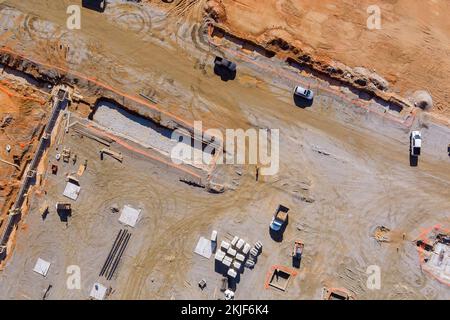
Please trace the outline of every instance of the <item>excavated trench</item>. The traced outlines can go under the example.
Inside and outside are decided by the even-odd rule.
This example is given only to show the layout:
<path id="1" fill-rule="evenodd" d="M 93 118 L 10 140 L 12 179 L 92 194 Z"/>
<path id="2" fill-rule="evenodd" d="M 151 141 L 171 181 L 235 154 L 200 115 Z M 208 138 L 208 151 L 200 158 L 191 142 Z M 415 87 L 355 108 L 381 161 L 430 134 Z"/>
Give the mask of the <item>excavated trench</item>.
<path id="1" fill-rule="evenodd" d="M 180 142 L 184 150 L 190 153 L 184 158 L 177 158 L 184 163 L 206 171 L 208 164 L 197 163 L 193 161 L 194 149 L 199 150 L 202 152 L 210 152 L 206 149 L 209 145 L 202 137 L 193 136 L 192 133 L 184 128 L 178 128 L 174 129 L 162 125 L 149 118 L 144 117 L 137 112 L 129 109 L 113 100 L 104 98 L 99 98 L 95 104 L 89 117 L 93 121 L 113 134 L 134 142 L 146 148 L 155 150 L 165 156 L 171 158 L 177 156 L 172 152 Z M 211 150 L 211 156 L 215 155 L 216 149 Z"/>

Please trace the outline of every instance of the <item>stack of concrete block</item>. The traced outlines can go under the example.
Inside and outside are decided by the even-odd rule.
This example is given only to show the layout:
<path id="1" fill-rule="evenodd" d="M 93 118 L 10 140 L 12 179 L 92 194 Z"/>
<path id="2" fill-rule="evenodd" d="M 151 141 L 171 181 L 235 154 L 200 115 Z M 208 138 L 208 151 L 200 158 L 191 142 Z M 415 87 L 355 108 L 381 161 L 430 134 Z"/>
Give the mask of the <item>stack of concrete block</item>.
<path id="1" fill-rule="evenodd" d="M 250 251 L 250 255 L 254 258 L 255 258 L 259 255 L 262 250 L 262 243 L 259 241 L 257 241 L 254 246 Z"/>
<path id="2" fill-rule="evenodd" d="M 262 243 L 259 241 L 257 241 L 254 246 L 254 247 L 250 249 L 250 246 L 248 246 L 242 251 L 248 252 L 249 249 L 250 251 L 250 255 L 249 259 L 245 262 L 245 266 L 248 268 L 253 268 L 256 262 L 257 258 L 257 257 L 262 251 Z"/>
<path id="3" fill-rule="evenodd" d="M 251 259 L 249 259 L 245 262 L 245 266 L 248 268 L 253 268 L 255 264 L 255 261 Z"/>
<path id="4" fill-rule="evenodd" d="M 247 243 L 245 243 L 244 248 L 243 246 L 242 253 L 245 255 L 247 255 L 249 252 L 251 248 L 251 246 Z"/>
<path id="5" fill-rule="evenodd" d="M 253 247 L 242 239 L 241 240 L 238 236 L 234 236 L 231 242 L 221 241 L 221 249 L 216 254 L 216 259 L 220 261 L 228 268 L 227 275 L 232 278 L 236 278 L 239 272 L 241 272 L 244 265 L 249 268 L 253 268 L 256 262 L 256 259 L 262 250 L 262 243 L 258 240 Z M 213 240 L 214 235 L 212 235 L 210 240 L 214 241 Z M 247 258 L 250 253 L 249 260 Z"/>
<path id="6" fill-rule="evenodd" d="M 213 230 L 211 234 L 211 242 L 217 242 L 217 231 L 215 230 Z"/>
<path id="7" fill-rule="evenodd" d="M 234 247 L 235 247 L 238 241 L 239 241 L 239 237 L 235 236 L 231 242 L 231 246 Z"/>
<path id="8" fill-rule="evenodd" d="M 233 260 L 231 257 L 227 256 L 225 256 L 222 261 L 223 264 L 228 267 L 231 267 Z"/>
<path id="9" fill-rule="evenodd" d="M 221 244 L 221 248 L 223 251 L 227 251 L 230 247 L 230 243 L 226 242 L 227 241 L 222 241 Z"/>
<path id="10" fill-rule="evenodd" d="M 244 247 L 245 241 L 243 239 L 239 239 L 236 244 L 236 248 L 238 251 L 242 251 L 243 247 Z"/>
<path id="11" fill-rule="evenodd" d="M 227 250 L 227 255 L 228 255 L 234 258 L 236 256 L 237 252 L 236 250 L 231 247 Z"/>
<path id="12" fill-rule="evenodd" d="M 227 275 L 234 279 L 235 277 L 236 279 L 237 273 L 234 269 L 230 268 L 227 273 Z"/>
<path id="13" fill-rule="evenodd" d="M 212 253 L 215 253 L 217 249 L 217 231 L 215 230 L 213 230 L 211 234 L 211 249 Z"/>
<path id="14" fill-rule="evenodd" d="M 220 250 L 218 250 L 215 255 L 215 259 L 221 262 L 222 262 L 225 257 L 226 253 Z"/>
<path id="15" fill-rule="evenodd" d="M 236 260 L 242 263 L 245 261 L 245 256 L 242 254 L 238 253 L 236 256 Z"/>

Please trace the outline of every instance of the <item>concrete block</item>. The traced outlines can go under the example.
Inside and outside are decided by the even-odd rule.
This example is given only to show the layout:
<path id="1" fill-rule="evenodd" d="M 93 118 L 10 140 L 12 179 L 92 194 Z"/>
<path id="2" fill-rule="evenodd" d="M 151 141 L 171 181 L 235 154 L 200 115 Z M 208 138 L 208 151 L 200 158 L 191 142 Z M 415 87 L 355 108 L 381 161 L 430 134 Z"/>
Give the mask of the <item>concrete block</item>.
<path id="1" fill-rule="evenodd" d="M 239 254 L 239 252 L 236 256 L 236 260 L 240 262 L 244 262 L 245 260 L 245 256 L 243 254 Z"/>
<path id="2" fill-rule="evenodd" d="M 239 239 L 236 245 L 237 250 L 241 251 L 244 246 L 245 242 L 243 239 Z"/>
<path id="3" fill-rule="evenodd" d="M 242 251 L 243 254 L 246 255 L 248 254 L 251 248 L 251 246 L 247 243 L 246 243 L 243 248 Z"/>
<path id="4" fill-rule="evenodd" d="M 232 258 L 228 257 L 225 257 L 222 262 L 225 266 L 230 267 L 232 264 L 232 260 L 233 262 Z"/>
<path id="5" fill-rule="evenodd" d="M 216 242 L 217 240 L 217 231 L 215 230 L 213 230 L 211 234 L 211 239 L 209 239 L 213 242 Z"/>
<path id="6" fill-rule="evenodd" d="M 237 274 L 237 272 L 231 268 L 230 268 L 227 273 L 227 275 L 231 277 L 232 278 L 236 278 Z"/>
<path id="7" fill-rule="evenodd" d="M 235 236 L 231 242 L 231 244 L 234 248 L 235 247 L 239 239 L 239 237 Z"/>
<path id="8" fill-rule="evenodd" d="M 223 261 L 223 260 L 225 257 L 226 253 L 220 250 L 218 251 L 217 251 L 215 255 L 215 259 L 219 261 Z"/>
<path id="9" fill-rule="evenodd" d="M 227 251 L 227 255 L 234 257 L 236 256 L 237 252 L 236 250 L 230 247 Z"/>
<path id="10" fill-rule="evenodd" d="M 222 241 L 221 244 L 221 248 L 225 251 L 227 251 L 230 247 L 230 243 L 226 242 L 227 241 Z"/>
<path id="11" fill-rule="evenodd" d="M 245 262 L 245 266 L 248 268 L 253 268 L 255 266 L 255 262 L 253 260 L 249 259 Z"/>

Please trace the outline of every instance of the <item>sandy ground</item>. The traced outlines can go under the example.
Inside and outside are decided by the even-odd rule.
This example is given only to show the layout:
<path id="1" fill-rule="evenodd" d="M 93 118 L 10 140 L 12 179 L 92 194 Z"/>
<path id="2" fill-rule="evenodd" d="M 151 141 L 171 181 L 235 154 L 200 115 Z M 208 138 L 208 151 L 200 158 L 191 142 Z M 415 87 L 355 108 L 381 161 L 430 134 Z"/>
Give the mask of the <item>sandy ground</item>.
<path id="1" fill-rule="evenodd" d="M 264 249 L 254 270 L 245 270 L 237 287 L 236 298 L 319 299 L 323 286 L 348 288 L 358 299 L 382 298 L 387 299 L 423 298 L 428 299 L 450 299 L 448 287 L 422 273 L 416 248 L 412 242 L 421 229 L 437 224 L 449 225 L 450 164 L 446 151 L 450 130 L 419 113 L 412 128 L 421 128 L 424 138 L 423 154 L 417 167 L 410 167 L 408 155 L 409 128 L 402 124 L 408 117 L 369 100 L 370 111 L 352 105 L 336 96 L 318 80 L 303 78 L 276 59 L 271 60 L 255 55 L 246 60 L 237 55 L 231 57 L 239 64 L 236 81 L 223 82 L 213 72 L 211 65 L 216 50 L 200 41 L 198 24 L 193 24 L 184 16 L 165 16 L 163 11 L 116 3 L 102 15 L 83 10 L 83 29 L 70 34 L 80 45 L 80 52 L 115 64 L 64 61 L 73 69 L 99 78 L 113 86 L 135 94 L 144 89 L 154 92 L 160 106 L 189 120 L 203 120 L 206 127 L 229 128 L 280 128 L 280 172 L 256 182 L 252 166 L 233 173 L 235 189 L 218 195 L 178 182 L 178 173 L 123 150 L 126 159 L 122 165 L 110 158 L 100 162 L 97 143 L 69 136 L 64 140 L 78 155 L 78 159 L 89 159 L 88 170 L 80 180 L 82 190 L 79 199 L 74 203 L 75 211 L 67 227 L 53 211 L 44 222 L 36 211 L 41 201 L 52 203 L 61 199 L 64 184 L 63 173 L 77 170 L 69 166 L 63 167 L 57 177 L 47 175 L 46 196 L 33 198 L 32 209 L 18 235 L 17 249 L 0 277 L 1 298 L 39 299 L 48 284 L 54 285 L 49 298 L 86 299 L 119 229 L 117 216 L 108 212 L 112 203 L 133 205 L 142 209 L 142 217 L 135 229 L 116 278 L 112 282 L 100 281 L 113 287 L 112 298 L 203 298 L 212 299 L 220 297 L 219 287 L 220 275 L 214 272 L 213 259 L 208 260 L 194 254 L 193 249 L 200 236 L 208 237 L 213 228 L 219 231 L 219 241 L 231 235 L 238 235 L 250 242 L 262 241 Z M 286 293 L 264 288 L 265 273 L 275 264 L 291 266 L 290 251 L 296 238 L 306 242 L 300 273 L 291 283 Z M 57 3 L 31 0 L 25 4 L 9 0 L 20 20 L 20 11 L 53 23 L 52 28 L 63 28 L 66 16 L 63 1 Z M 309 81 L 318 94 L 311 108 L 296 108 L 290 92 L 295 82 L 279 73 L 267 72 L 271 68 L 284 71 L 302 81 Z M 275 242 L 269 236 L 268 225 L 275 208 L 280 203 L 290 207 L 290 220 L 282 242 Z M 21 40 L 13 47 L 49 61 L 57 51 L 40 52 L 31 45 L 40 42 L 50 44 L 56 42 L 35 34 L 35 42 L 19 31 L 15 36 Z M 116 14 L 130 13 L 149 18 L 150 24 L 142 24 L 143 31 L 151 25 L 151 33 L 129 33 L 129 25 L 115 23 Z M 71 264 L 80 265 L 82 273 L 82 290 L 66 290 L 66 267 Z M 395 238 L 391 243 L 378 244 L 371 234 L 377 225 L 387 226 L 397 234 L 405 234 L 407 239 Z M 368 290 L 366 268 L 371 265 L 381 266 L 382 285 L 380 290 Z M 38 256 L 53 262 L 48 277 L 44 279 L 31 270 Z M 207 289 L 201 292 L 196 283 L 204 277 L 208 283 Z M 189 12 L 194 16 L 202 8 L 194 6 Z M 354 93 L 344 92 L 351 99 L 355 99 Z M 232 44 L 226 44 L 231 51 L 235 50 Z M 85 43 L 97 43 L 94 48 Z"/>
<path id="2" fill-rule="evenodd" d="M 450 5 L 447 1 L 423 0 L 378 1 L 376 5 L 381 9 L 381 30 L 368 30 L 366 22 L 369 16 L 367 9 L 374 2 L 367 0 L 361 1 L 269 0 L 256 2 L 252 0 L 222 0 L 211 2 L 222 3 L 224 10 L 224 17 L 221 22 L 234 33 L 242 37 L 264 44 L 279 37 L 316 56 L 341 62 L 351 67 L 362 66 L 375 71 L 390 82 L 393 90 L 407 96 L 416 90 L 426 89 L 431 92 L 436 104 L 436 112 L 449 114 L 450 109 L 448 104 L 450 88 L 447 79 L 450 74 L 450 22 L 448 18 Z"/>

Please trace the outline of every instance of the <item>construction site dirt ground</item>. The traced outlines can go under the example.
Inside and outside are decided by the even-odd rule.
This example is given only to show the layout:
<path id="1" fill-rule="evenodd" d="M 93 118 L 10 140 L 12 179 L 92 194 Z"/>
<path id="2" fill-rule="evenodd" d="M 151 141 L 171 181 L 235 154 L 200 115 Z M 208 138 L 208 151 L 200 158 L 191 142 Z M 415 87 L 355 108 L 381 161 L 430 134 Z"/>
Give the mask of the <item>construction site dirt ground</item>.
<path id="1" fill-rule="evenodd" d="M 450 88 L 447 80 L 450 73 L 450 22 L 448 18 L 450 7 L 449 2 L 429 0 L 425 1 L 407 0 L 373 2 L 369 0 L 358 1 L 310 0 L 268 0 L 256 2 L 252 0 L 210 0 L 221 14 L 220 23 L 236 35 L 264 45 L 275 39 L 282 39 L 290 45 L 296 46 L 316 57 L 340 62 L 351 67 L 365 67 L 376 72 L 390 82 L 392 90 L 407 96 L 418 90 L 427 90 L 431 92 L 436 106 L 434 112 L 449 114 L 450 110 L 448 106 Z M 369 28 L 370 24 L 374 22 L 375 13 L 379 13 L 379 29 Z M 280 47 L 279 52 L 284 52 Z"/>
<path id="2" fill-rule="evenodd" d="M 421 229 L 438 224 L 449 226 L 450 196 L 450 160 L 446 152 L 450 131 L 447 125 L 420 111 L 416 117 L 388 109 L 372 100 L 366 109 L 347 103 L 359 97 L 355 94 L 300 75 L 280 61 L 251 54 L 244 55 L 232 44 L 223 43 L 223 50 L 199 40 L 201 2 L 181 12 L 165 10 L 163 6 L 124 4 L 114 0 L 104 14 L 83 10 L 81 31 L 69 32 L 65 29 L 68 1 L 55 2 L 31 0 L 25 2 L 6 0 L 0 10 L 0 15 L 9 19 L 10 27 L 2 29 L 2 44 L 33 59 L 49 63 L 96 78 L 123 92 L 136 95 L 143 91 L 152 93 L 159 107 L 189 121 L 201 120 L 207 128 L 275 128 L 280 130 L 280 168 L 278 174 L 255 181 L 254 166 L 228 171 L 234 186 L 222 194 L 212 194 L 179 181 L 179 173 L 174 169 L 139 156 L 116 145 L 112 146 L 125 156 L 122 164 L 107 156 L 102 162 L 98 153 L 103 146 L 86 138 L 81 139 L 69 132 L 63 141 L 78 157 L 78 164 L 61 166 L 57 176 L 48 173 L 44 185 L 31 197 L 31 209 L 19 226 L 14 252 L 0 276 L 0 299 L 41 299 L 48 285 L 52 285 L 48 299 L 85 299 L 96 281 L 112 287 L 111 299 L 137 298 L 180 299 L 216 299 L 220 297 L 220 275 L 214 271 L 214 260 L 198 256 L 193 251 L 200 236 L 208 238 L 212 230 L 217 230 L 219 241 L 236 234 L 251 243 L 263 242 L 263 251 L 253 270 L 245 269 L 237 285 L 236 299 L 320 299 L 323 287 L 346 288 L 359 299 L 404 299 L 409 298 L 450 299 L 449 288 L 421 271 L 415 240 Z M 118 214 L 111 213 L 110 206 L 128 204 L 143 209 L 113 281 L 106 281 L 98 275 L 119 229 Z M 290 253 L 295 240 L 302 240 L 305 244 L 301 267 L 284 292 L 264 287 L 267 274 L 273 265 L 291 266 Z M 79 198 L 73 204 L 74 211 L 67 224 L 61 221 L 53 208 L 56 201 L 61 201 L 65 183 L 64 173 L 75 172 L 83 159 L 89 160 L 87 170 L 80 179 L 81 190 Z M 272 240 L 269 234 L 269 224 L 278 203 L 289 207 L 289 222 L 281 243 Z M 296 79 L 311 83 L 317 94 L 313 106 L 299 109 L 293 102 L 291 91 Z M 215 54 L 225 55 L 238 63 L 237 80 L 225 82 L 214 74 L 212 64 Z M 409 165 L 409 131 L 420 127 L 424 138 L 423 153 L 416 168 Z M 368 290 L 366 269 L 372 265 L 380 266 L 382 283 L 379 290 Z M 81 290 L 67 290 L 67 268 L 77 264 L 81 271 Z M 382 224 L 392 231 L 391 243 L 378 243 L 373 237 L 374 229 Z M 38 256 L 52 263 L 46 278 L 32 271 Z M 71 45 L 71 55 L 62 60 L 58 59 L 60 42 Z M 50 215 L 43 221 L 37 210 L 45 200 L 50 206 Z M 142 22 L 133 29 L 122 17 L 127 14 Z M 24 21 L 33 22 L 35 32 L 19 27 Z M 45 37 L 43 30 L 51 30 L 60 37 Z M 202 292 L 196 283 L 206 279 L 207 286 Z M 335 96 L 334 91 L 343 93 L 349 100 Z M 53 160 L 56 151 L 54 146 L 48 158 Z"/>

